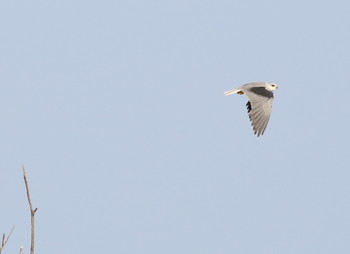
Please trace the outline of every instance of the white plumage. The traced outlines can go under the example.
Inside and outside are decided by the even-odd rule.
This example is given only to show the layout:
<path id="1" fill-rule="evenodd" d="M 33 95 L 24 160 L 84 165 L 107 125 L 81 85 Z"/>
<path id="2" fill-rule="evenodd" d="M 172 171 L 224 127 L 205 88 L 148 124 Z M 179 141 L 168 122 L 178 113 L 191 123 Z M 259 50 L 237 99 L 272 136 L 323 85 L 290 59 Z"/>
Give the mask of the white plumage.
<path id="1" fill-rule="evenodd" d="M 225 95 L 238 94 L 246 94 L 249 100 L 247 104 L 246 104 L 250 120 L 253 127 L 254 133 L 258 136 L 263 135 L 266 129 L 271 114 L 273 99 L 274 101 L 273 91 L 279 87 L 274 83 L 258 82 L 253 82 L 244 85 L 236 89 L 231 90 L 224 93 Z"/>

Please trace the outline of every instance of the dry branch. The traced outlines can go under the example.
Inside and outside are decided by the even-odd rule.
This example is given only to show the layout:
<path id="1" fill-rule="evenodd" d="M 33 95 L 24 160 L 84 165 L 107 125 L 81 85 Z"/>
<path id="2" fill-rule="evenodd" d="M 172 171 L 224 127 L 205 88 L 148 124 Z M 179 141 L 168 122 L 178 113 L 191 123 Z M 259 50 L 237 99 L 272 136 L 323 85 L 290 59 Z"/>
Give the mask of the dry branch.
<path id="1" fill-rule="evenodd" d="M 34 239 L 35 233 L 34 235 L 35 223 L 35 214 L 37 210 L 37 208 L 33 209 L 33 207 L 31 201 L 29 188 L 27 180 L 26 173 L 24 166 L 22 166 L 23 175 L 26 188 L 27 197 L 29 205 L 31 216 L 31 241 L 30 254 L 34 254 Z"/>
<path id="2" fill-rule="evenodd" d="M 3 234 L 0 248 L 0 254 L 1 254 L 3 249 L 7 243 L 15 227 L 16 226 L 13 226 L 10 232 L 6 238 L 5 234 Z"/>

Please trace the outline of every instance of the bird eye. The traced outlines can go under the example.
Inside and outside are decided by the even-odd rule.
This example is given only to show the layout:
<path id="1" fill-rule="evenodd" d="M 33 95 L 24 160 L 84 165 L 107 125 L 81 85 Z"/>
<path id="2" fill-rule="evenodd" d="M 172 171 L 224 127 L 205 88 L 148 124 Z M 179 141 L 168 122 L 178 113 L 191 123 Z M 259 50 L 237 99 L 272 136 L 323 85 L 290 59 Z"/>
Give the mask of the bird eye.
<path id="1" fill-rule="evenodd" d="M 274 87 L 277 85 L 273 84 L 270 86 Z"/>

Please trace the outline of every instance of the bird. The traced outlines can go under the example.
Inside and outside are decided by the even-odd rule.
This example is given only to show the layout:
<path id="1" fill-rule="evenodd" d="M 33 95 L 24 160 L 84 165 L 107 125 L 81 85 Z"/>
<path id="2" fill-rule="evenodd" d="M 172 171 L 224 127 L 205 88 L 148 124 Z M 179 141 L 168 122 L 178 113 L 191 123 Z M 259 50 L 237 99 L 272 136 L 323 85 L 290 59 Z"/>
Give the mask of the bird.
<path id="1" fill-rule="evenodd" d="M 241 95 L 246 94 L 248 98 L 247 107 L 249 118 L 253 127 L 254 134 L 258 137 L 264 134 L 265 131 L 270 118 L 274 96 L 273 91 L 278 89 L 278 85 L 274 83 L 260 82 L 251 82 L 244 85 L 238 88 L 228 91 L 224 92 L 225 95 L 237 94 Z"/>

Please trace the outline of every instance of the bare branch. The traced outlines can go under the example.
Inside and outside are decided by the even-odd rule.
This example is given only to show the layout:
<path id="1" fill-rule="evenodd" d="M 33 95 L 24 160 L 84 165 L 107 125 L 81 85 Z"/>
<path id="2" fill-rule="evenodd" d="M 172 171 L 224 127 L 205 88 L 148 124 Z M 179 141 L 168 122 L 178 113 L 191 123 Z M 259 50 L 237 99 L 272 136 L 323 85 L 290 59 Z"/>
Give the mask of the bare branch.
<path id="1" fill-rule="evenodd" d="M 22 247 L 21 245 L 19 254 L 22 254 L 23 250 L 23 245 Z"/>
<path id="2" fill-rule="evenodd" d="M 1 245 L 0 254 L 1 254 L 1 251 L 4 245 L 5 245 L 4 241 L 5 239 L 5 234 L 3 233 Z"/>
<path id="3" fill-rule="evenodd" d="M 29 188 L 27 180 L 26 173 L 24 166 L 22 166 L 23 175 L 26 188 L 27 196 L 28 201 L 31 215 L 31 243 L 30 254 L 34 254 L 34 235 L 35 237 L 34 230 L 35 226 L 34 228 L 35 222 L 34 224 L 35 214 L 38 208 L 33 209 L 31 201 Z"/>
<path id="4" fill-rule="evenodd" d="M 16 226 L 13 226 L 10 232 L 6 238 L 5 235 L 6 234 L 3 234 L 0 248 L 0 254 L 1 254 L 1 253 L 3 249 L 7 243 L 15 227 Z"/>

